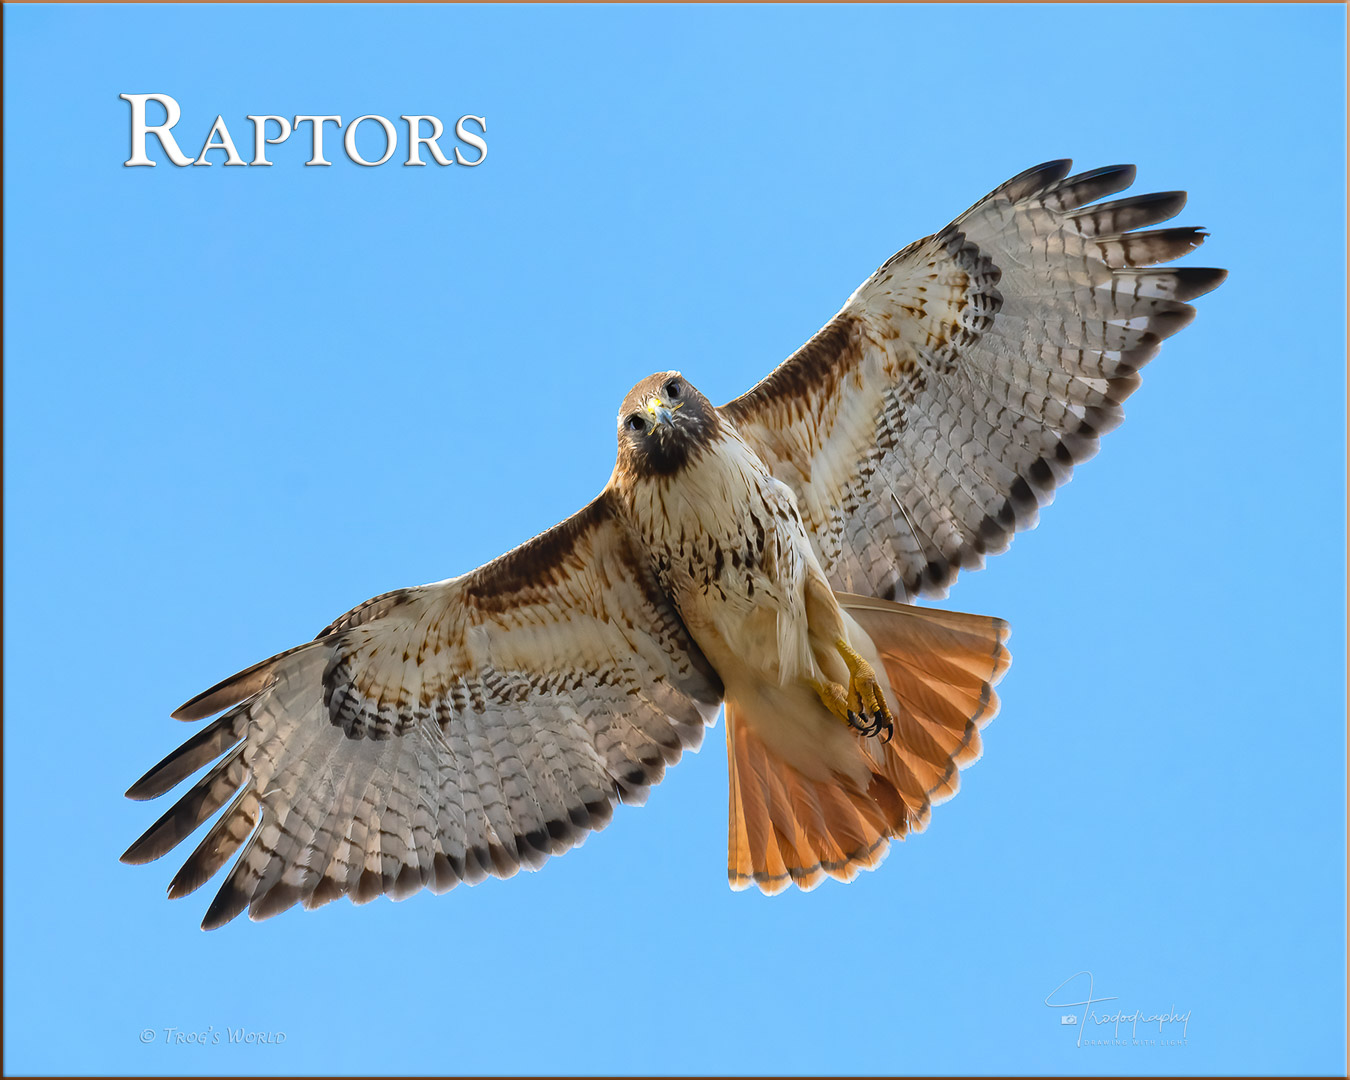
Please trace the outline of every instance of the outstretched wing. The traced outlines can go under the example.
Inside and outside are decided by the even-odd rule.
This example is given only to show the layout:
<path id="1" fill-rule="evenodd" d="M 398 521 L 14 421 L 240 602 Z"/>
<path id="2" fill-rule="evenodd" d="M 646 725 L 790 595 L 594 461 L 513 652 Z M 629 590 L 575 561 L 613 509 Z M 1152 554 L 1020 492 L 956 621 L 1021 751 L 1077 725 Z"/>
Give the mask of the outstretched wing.
<path id="1" fill-rule="evenodd" d="M 820 332 L 761 383 L 722 408 L 777 477 L 792 487 L 820 561 L 835 589 L 890 598 L 944 595 L 960 569 L 982 567 L 985 555 L 1005 551 L 1015 531 L 1030 528 L 1078 463 L 1095 454 L 1099 438 L 1123 420 L 1121 404 L 1139 385 L 1139 370 L 1196 312 L 1184 302 L 1217 287 L 1227 272 L 1200 268 L 1144 269 L 1194 250 L 1207 234 L 1196 228 L 1144 229 L 1174 216 L 1186 202 L 1184 192 L 1158 193 L 1087 205 L 1132 184 L 1135 168 L 1119 165 L 1066 178 L 1071 162 L 1058 160 L 1026 171 L 998 188 L 940 232 L 904 248 L 879 268 Z"/>
<path id="2" fill-rule="evenodd" d="M 144 776 L 126 794 L 135 800 L 159 796 L 208 762 L 220 761 L 128 850 L 122 860 L 136 864 L 162 856 L 230 802 L 170 885 L 171 898 L 193 892 L 243 848 L 204 918 L 203 929 L 220 926 L 247 908 L 259 920 L 301 902 L 312 908 L 346 894 L 360 904 L 386 892 L 400 899 L 426 886 L 436 891 L 541 865 L 607 823 L 617 802 L 640 803 L 686 748 L 697 748 L 721 701 L 721 685 L 603 495 L 583 511 L 507 555 L 464 577 L 376 597 L 343 616 L 313 640 L 234 676 L 184 705 L 174 716 L 193 721 L 228 710 Z"/>

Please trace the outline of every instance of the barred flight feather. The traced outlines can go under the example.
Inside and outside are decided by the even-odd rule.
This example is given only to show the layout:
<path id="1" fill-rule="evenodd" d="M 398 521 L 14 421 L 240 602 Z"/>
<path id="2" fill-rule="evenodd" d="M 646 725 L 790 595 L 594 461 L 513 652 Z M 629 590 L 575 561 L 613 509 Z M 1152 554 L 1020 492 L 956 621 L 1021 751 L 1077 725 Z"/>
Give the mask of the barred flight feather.
<path id="1" fill-rule="evenodd" d="M 696 749 L 721 700 L 722 686 L 663 594 L 604 496 L 580 514 L 493 564 L 462 578 L 378 597 L 331 624 L 315 642 L 272 658 L 212 688 L 178 711 L 183 717 L 235 706 L 149 772 L 128 794 L 152 798 L 223 752 L 227 755 L 125 853 L 124 862 L 144 862 L 164 854 L 234 799 L 173 881 L 170 895 L 191 893 L 240 851 L 202 925 L 213 929 L 244 911 L 263 919 L 300 902 L 311 908 L 345 894 L 362 903 L 385 893 L 395 898 L 536 868 L 609 822 L 616 802 L 638 803 L 686 749 Z"/>
<path id="2" fill-rule="evenodd" d="M 1226 272 L 1207 268 L 1141 269 L 1188 253 L 1207 236 L 1195 227 L 1132 232 L 1172 218 L 1185 204 L 1185 192 L 1164 192 L 1096 203 L 1133 183 L 1133 166 L 1113 166 L 1069 177 L 1070 162 L 1060 160 L 1028 170 L 997 188 L 945 229 L 896 253 L 859 288 L 824 329 L 756 387 L 722 408 L 776 476 L 793 488 L 822 564 L 835 588 L 889 597 L 944 596 L 960 570 L 981 567 L 985 555 L 1005 551 L 1015 532 L 1031 527 L 1061 485 L 1123 418 L 1122 402 L 1139 386 L 1138 371 L 1154 356 L 1160 341 L 1188 324 L 1195 312 L 1186 302 L 1218 286 Z"/>

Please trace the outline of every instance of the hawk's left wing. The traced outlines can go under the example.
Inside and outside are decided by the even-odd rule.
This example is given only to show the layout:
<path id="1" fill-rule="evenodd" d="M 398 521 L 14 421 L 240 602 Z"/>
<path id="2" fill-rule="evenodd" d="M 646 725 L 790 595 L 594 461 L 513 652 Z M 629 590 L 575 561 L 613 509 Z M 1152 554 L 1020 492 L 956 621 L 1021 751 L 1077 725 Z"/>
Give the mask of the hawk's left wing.
<path id="1" fill-rule="evenodd" d="M 1226 272 L 1203 268 L 1144 269 L 1192 251 L 1206 235 L 1197 228 L 1142 229 L 1174 216 L 1186 202 L 1184 192 L 1165 192 L 1088 205 L 1131 184 L 1134 167 L 1112 166 L 1066 178 L 1068 160 L 1035 167 L 1003 184 L 943 230 L 900 251 L 877 270 L 818 334 L 752 390 L 722 408 L 778 479 L 792 487 L 821 564 L 835 589 L 892 599 L 943 595 L 958 573 L 1007 548 L 1014 532 L 1035 525 L 1038 511 L 1124 415 L 1120 405 L 1139 384 L 1138 370 L 1154 356 L 1162 339 L 1184 327 L 1196 313 L 1186 302 L 1219 285 Z"/>
<path id="2" fill-rule="evenodd" d="M 124 854 L 124 862 L 144 863 L 169 851 L 230 802 L 170 885 L 171 898 L 194 891 L 244 847 L 202 922 L 204 930 L 220 926 L 247 908 L 255 920 L 300 903 L 313 908 L 347 893 L 359 904 L 385 892 L 400 899 L 426 886 L 438 891 L 540 865 L 607 823 L 617 802 L 639 803 L 686 748 L 696 748 L 721 703 L 722 687 L 604 494 L 578 514 L 496 561 L 460 578 L 376 597 L 343 616 L 313 640 L 234 676 L 184 705 L 175 715 L 189 721 L 226 711 L 132 786 L 129 798 L 152 799 L 218 757 L 218 763 Z"/>

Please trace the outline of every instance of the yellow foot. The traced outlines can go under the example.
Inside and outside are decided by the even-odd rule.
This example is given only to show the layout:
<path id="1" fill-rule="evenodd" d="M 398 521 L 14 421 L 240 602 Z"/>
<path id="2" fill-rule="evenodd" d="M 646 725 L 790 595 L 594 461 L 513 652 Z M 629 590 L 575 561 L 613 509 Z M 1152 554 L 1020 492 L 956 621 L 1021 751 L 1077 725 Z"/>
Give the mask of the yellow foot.
<path id="1" fill-rule="evenodd" d="M 854 713 L 849 708 L 848 692 L 844 686 L 834 682 L 825 681 L 811 683 L 813 688 L 826 708 L 842 721 L 852 727 L 856 726 L 853 720 Z"/>
<path id="2" fill-rule="evenodd" d="M 894 722 L 884 698 L 884 692 L 871 665 L 841 638 L 835 644 L 850 673 L 850 684 L 846 694 L 846 721 L 865 737 L 883 735 L 883 742 L 890 742 L 894 732 Z"/>

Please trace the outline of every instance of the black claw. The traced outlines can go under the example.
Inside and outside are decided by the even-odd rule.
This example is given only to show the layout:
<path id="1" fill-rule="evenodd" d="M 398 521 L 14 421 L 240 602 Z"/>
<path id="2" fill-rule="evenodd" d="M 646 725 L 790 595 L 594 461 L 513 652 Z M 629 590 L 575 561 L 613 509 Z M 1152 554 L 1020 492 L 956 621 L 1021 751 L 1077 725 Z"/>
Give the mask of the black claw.
<path id="1" fill-rule="evenodd" d="M 847 713 L 848 725 L 865 737 L 882 736 L 884 742 L 888 743 L 892 740 L 894 732 L 894 725 L 890 719 L 880 708 L 871 713 L 870 720 L 865 713 L 857 713 L 850 709 Z"/>

